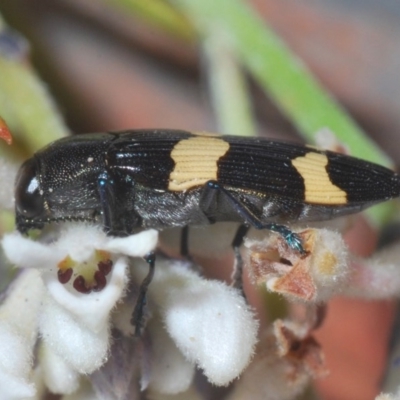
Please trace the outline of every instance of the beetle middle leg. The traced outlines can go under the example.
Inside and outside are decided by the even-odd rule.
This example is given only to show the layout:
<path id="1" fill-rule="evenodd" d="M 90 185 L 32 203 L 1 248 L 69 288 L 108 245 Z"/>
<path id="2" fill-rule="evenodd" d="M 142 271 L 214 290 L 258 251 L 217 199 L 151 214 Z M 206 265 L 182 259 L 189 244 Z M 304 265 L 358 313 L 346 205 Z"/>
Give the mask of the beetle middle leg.
<path id="1" fill-rule="evenodd" d="M 133 209 L 127 210 L 124 202 L 124 198 L 118 195 L 118 191 L 121 185 L 121 176 L 104 170 L 97 178 L 97 191 L 99 196 L 101 213 L 103 218 L 103 227 L 108 236 L 127 236 L 132 233 L 133 228 L 140 226 L 140 217 L 137 216 Z M 133 206 L 133 199 L 131 203 Z"/>
<path id="2" fill-rule="evenodd" d="M 144 259 L 147 263 L 149 267 L 148 273 L 142 282 L 139 288 L 139 291 L 134 310 L 132 314 L 131 320 L 131 324 L 135 327 L 135 331 L 134 335 L 137 337 L 140 337 L 144 322 L 144 309 L 146 305 L 146 297 L 148 288 L 153 278 L 155 269 L 155 259 L 156 257 L 154 252 L 151 252 L 145 256 Z"/>
<path id="3" fill-rule="evenodd" d="M 206 183 L 206 188 L 203 197 L 206 207 L 210 205 L 214 196 L 213 192 L 215 193 L 218 191 L 224 195 L 238 215 L 242 218 L 244 223 L 258 229 L 266 229 L 280 234 L 285 240 L 288 246 L 302 254 L 306 253 L 303 247 L 302 242 L 299 236 L 284 225 L 269 223 L 265 224 L 241 202 L 236 198 L 232 194 L 216 181 L 210 181 Z"/>

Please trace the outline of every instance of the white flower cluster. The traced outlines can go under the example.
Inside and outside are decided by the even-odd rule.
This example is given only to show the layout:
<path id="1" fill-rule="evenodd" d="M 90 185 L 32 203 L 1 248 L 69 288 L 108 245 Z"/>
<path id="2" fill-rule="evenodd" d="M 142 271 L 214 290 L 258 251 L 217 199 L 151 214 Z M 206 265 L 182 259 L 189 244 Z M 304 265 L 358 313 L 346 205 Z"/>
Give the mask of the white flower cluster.
<path id="1" fill-rule="evenodd" d="M 57 240 L 46 243 L 33 241 L 16 233 L 6 235 L 3 240 L 3 249 L 8 259 L 22 270 L 8 290 L 0 307 L 0 399 L 40 398 L 46 389 L 69 398 L 123 398 L 135 379 L 140 382 L 140 390 L 146 389 L 155 393 L 174 394 L 188 390 L 191 386 L 196 366 L 201 369 L 210 382 L 219 385 L 226 385 L 240 375 L 251 359 L 257 339 L 258 324 L 240 292 L 220 282 L 206 280 L 190 269 L 186 262 L 157 260 L 155 276 L 149 288 L 146 311 L 148 322 L 143 338 L 134 338 L 130 320 L 140 283 L 147 273 L 146 262 L 131 257 L 142 257 L 155 248 L 158 232 L 151 230 L 124 238 L 109 238 L 97 227 L 75 224 L 68 227 Z M 104 375 L 108 376 L 118 370 L 118 383 L 104 385 Z M 110 397 L 107 393 L 107 386 L 114 386 Z"/>
<path id="2" fill-rule="evenodd" d="M 278 320 L 258 337 L 258 321 L 240 291 L 218 281 L 204 279 L 190 262 L 157 257 L 154 277 L 148 288 L 142 323 L 141 337 L 137 337 L 131 320 L 142 283 L 149 271 L 149 264 L 142 259 L 157 246 L 158 232 L 150 230 L 124 238 L 108 238 L 99 227 L 82 224 L 66 225 L 58 237 L 43 236 L 38 242 L 14 233 L 5 236 L 2 243 L 6 257 L 20 269 L 15 279 L 3 296 L 0 307 L 0 400 L 44 399 L 49 391 L 61 395 L 63 400 L 99 399 L 116 400 L 139 398 L 145 389 L 149 398 L 204 398 L 196 387 L 196 370 L 200 370 L 212 385 L 225 386 L 233 382 L 224 399 L 287 400 L 296 398 L 313 379 L 326 375 L 323 351 L 313 337 L 313 331 L 321 322 L 317 305 L 339 292 L 355 295 L 367 288 L 375 288 L 374 297 L 379 297 L 382 288 L 391 295 L 398 293 L 398 280 L 390 280 L 394 267 L 391 261 L 397 250 L 386 260 L 381 255 L 368 261 L 357 259 L 358 266 L 348 269 L 347 250 L 340 235 L 324 229 L 307 229 L 298 233 L 305 250 L 303 255 L 290 248 L 280 235 L 269 235 L 262 240 L 246 239 L 244 261 L 254 282 L 263 284 L 269 290 L 306 305 L 307 317 L 300 321 Z M 383 261 L 387 268 L 376 267 Z"/>

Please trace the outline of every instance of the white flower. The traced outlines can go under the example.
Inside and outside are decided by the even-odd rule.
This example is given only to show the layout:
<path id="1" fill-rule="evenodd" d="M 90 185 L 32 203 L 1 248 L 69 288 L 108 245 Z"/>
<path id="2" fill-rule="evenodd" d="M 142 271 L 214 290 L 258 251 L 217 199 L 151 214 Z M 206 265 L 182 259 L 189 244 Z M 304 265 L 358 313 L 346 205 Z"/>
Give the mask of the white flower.
<path id="1" fill-rule="evenodd" d="M 257 339 L 258 324 L 240 292 L 218 281 L 206 280 L 180 263 L 164 261 L 159 263 L 153 282 L 149 289 L 150 299 L 156 304 L 166 329 L 170 336 L 187 360 L 197 365 L 211 382 L 217 385 L 226 385 L 241 374 L 250 361 Z"/>
<path id="2" fill-rule="evenodd" d="M 8 259 L 18 266 L 29 269 L 14 284 L 9 290 L 9 294 L 0 309 L 0 331 L 3 335 L 2 345 L 7 349 L 12 348 L 15 360 L 6 364 L 7 358 L 3 357 L 3 369 L 0 368 L 0 380 L 9 378 L 10 373 L 21 380 L 24 376 L 28 383 L 32 365 L 33 347 L 38 334 L 44 342 L 38 356 L 43 358 L 43 368 L 51 371 L 51 376 L 47 373 L 48 387 L 57 393 L 71 393 L 79 386 L 79 374 L 91 373 L 106 361 L 110 340 L 109 314 L 123 296 L 128 280 L 127 258 L 119 253 L 130 256 L 143 256 L 156 247 L 157 239 L 157 232 L 151 230 L 124 238 L 109 238 L 97 227 L 85 225 L 71 225 L 64 231 L 59 239 L 50 243 L 35 242 L 16 233 L 4 236 L 3 249 Z M 32 397 L 35 392 L 32 385 L 26 384 L 26 390 L 18 392 L 16 384 L 5 383 L 15 394 L 14 398 Z M 69 385 L 66 385 L 66 376 L 70 377 Z M 25 276 L 31 279 L 27 284 Z M 29 293 L 22 297 L 21 293 Z"/>

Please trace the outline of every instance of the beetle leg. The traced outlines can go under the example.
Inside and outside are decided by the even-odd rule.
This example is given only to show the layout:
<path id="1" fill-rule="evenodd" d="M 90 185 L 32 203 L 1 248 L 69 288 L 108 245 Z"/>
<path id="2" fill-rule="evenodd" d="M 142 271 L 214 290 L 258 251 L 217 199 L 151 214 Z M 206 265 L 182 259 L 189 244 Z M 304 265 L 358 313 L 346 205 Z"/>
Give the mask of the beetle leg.
<path id="1" fill-rule="evenodd" d="M 239 227 L 232 242 L 232 247 L 234 251 L 235 259 L 234 268 L 232 276 L 232 286 L 238 289 L 242 292 L 243 298 L 245 295 L 243 288 L 243 259 L 240 250 L 242 244 L 245 236 L 249 230 L 249 226 L 241 224 Z"/>
<path id="2" fill-rule="evenodd" d="M 191 257 L 189 253 L 189 226 L 185 226 L 181 229 L 180 246 L 180 255 L 185 258 L 191 261 Z"/>
<path id="3" fill-rule="evenodd" d="M 138 295 L 134 310 L 132 314 L 131 320 L 131 324 L 135 327 L 135 331 L 134 335 L 137 337 L 141 337 L 141 332 L 143 328 L 144 322 L 144 308 L 147 302 L 146 300 L 146 296 L 148 288 L 152 280 L 154 275 L 155 265 L 155 253 L 150 251 L 144 258 L 149 267 L 149 271 L 147 275 L 142 282 L 140 286 Z"/>
<path id="4" fill-rule="evenodd" d="M 283 225 L 273 223 L 269 223 L 265 224 L 255 215 L 243 204 L 237 199 L 227 190 L 221 185 L 215 181 L 208 181 L 206 187 L 212 190 L 219 191 L 225 195 L 230 202 L 234 209 L 242 218 L 245 223 L 257 229 L 265 229 L 270 230 L 279 234 L 284 238 L 288 246 L 302 254 L 306 253 L 302 245 L 302 242 L 300 238 L 297 234 L 293 232 L 287 227 Z"/>
<path id="5" fill-rule="evenodd" d="M 108 235 L 122 237 L 126 236 L 132 233 L 132 228 L 140 226 L 138 218 L 133 211 L 123 213 L 124 205 L 118 195 L 118 187 L 120 187 L 120 176 L 112 174 L 104 170 L 98 177 L 97 182 L 101 211 L 103 218 L 103 228 Z"/>
<path id="6" fill-rule="evenodd" d="M 99 175 L 97 182 L 98 192 L 100 197 L 100 201 L 103 218 L 103 224 L 104 228 L 107 233 L 112 234 L 114 225 L 113 216 L 113 209 L 115 209 L 115 198 L 113 190 L 113 180 L 109 176 L 107 172 L 104 172 Z"/>

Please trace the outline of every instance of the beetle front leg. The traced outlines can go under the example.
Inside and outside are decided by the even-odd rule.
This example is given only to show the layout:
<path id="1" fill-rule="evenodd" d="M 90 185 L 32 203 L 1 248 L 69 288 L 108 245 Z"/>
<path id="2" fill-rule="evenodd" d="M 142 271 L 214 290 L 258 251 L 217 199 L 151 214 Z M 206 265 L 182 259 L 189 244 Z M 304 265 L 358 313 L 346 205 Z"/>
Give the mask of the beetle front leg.
<path id="1" fill-rule="evenodd" d="M 115 224 L 115 217 L 114 213 L 115 207 L 115 199 L 113 186 L 115 182 L 109 176 L 108 172 L 104 172 L 99 175 L 97 182 L 97 187 L 99 195 L 101 208 L 101 212 L 103 217 L 103 228 L 108 234 L 112 235 L 114 230 Z"/>

